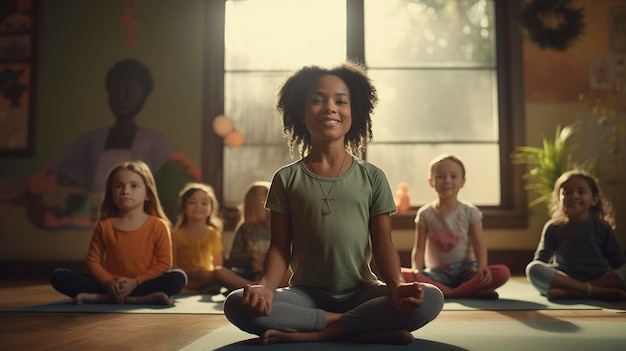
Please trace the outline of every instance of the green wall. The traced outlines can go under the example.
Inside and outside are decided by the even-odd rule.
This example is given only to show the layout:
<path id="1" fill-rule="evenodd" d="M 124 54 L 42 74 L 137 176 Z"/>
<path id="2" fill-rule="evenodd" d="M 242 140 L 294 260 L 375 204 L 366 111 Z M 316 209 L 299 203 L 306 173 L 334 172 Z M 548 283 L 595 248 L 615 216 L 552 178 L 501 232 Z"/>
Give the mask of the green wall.
<path id="1" fill-rule="evenodd" d="M 203 54 L 204 0 L 137 0 L 138 7 L 131 15 L 138 25 L 139 37 L 137 46 L 130 48 L 125 45 L 130 32 L 122 21 L 122 12 L 128 0 L 38 0 L 39 15 L 37 24 L 35 141 L 33 155 L 28 157 L 0 156 L 0 185 L 14 184 L 16 189 L 38 172 L 78 137 L 91 130 L 111 126 L 116 119 L 109 109 L 105 85 L 106 73 L 116 61 L 127 58 L 134 58 L 144 63 L 153 72 L 154 90 L 136 119 L 140 126 L 156 130 L 164 135 L 199 167 L 201 163 L 202 62 Z M 67 260 L 84 259 L 91 235 L 89 230 L 42 230 L 31 225 L 22 206 L 13 204 L 0 196 L 0 261 Z"/>
<path id="2" fill-rule="evenodd" d="M 141 126 L 157 130 L 163 134 L 200 167 L 200 124 L 202 101 L 203 4 L 202 0 L 161 0 L 137 1 L 139 6 L 131 15 L 139 26 L 139 43 L 131 49 L 125 45 L 129 32 L 122 22 L 122 13 L 126 0 L 44 0 L 39 2 L 40 10 L 37 40 L 35 142 L 33 157 L 0 157 L 0 179 L 19 182 L 31 177 L 77 137 L 92 129 L 111 126 L 115 120 L 109 109 L 104 82 L 108 70 L 116 61 L 126 58 L 136 58 L 150 68 L 154 81 L 154 90 L 136 120 Z"/>

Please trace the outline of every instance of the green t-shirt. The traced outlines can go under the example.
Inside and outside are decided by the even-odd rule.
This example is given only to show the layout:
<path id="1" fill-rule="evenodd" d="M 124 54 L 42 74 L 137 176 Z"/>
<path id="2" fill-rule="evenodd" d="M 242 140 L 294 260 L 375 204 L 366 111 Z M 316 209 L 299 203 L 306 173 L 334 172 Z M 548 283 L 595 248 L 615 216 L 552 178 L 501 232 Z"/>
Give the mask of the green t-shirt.
<path id="1" fill-rule="evenodd" d="M 306 168 L 302 159 L 278 170 L 273 178 L 266 205 L 268 209 L 290 216 L 292 233 L 292 252 L 290 264 L 293 271 L 291 285 L 302 288 L 323 299 L 334 301 L 339 301 L 351 298 L 363 286 L 379 283 L 377 277 L 371 272 L 370 261 L 372 256 L 368 230 L 370 218 L 385 213 L 394 213 L 396 209 L 392 193 L 384 172 L 375 166 L 363 160 L 353 157 L 354 161 L 346 173 L 338 178 L 329 196 L 333 211 L 330 215 L 323 215 L 322 210 L 325 203 L 318 179 L 327 193 L 335 178 L 317 177 Z"/>

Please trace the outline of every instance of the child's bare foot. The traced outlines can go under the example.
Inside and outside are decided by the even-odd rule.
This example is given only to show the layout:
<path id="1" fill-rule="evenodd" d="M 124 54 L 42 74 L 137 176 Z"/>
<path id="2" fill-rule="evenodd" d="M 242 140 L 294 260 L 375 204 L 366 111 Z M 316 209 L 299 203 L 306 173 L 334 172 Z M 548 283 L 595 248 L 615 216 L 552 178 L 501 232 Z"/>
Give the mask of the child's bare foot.
<path id="1" fill-rule="evenodd" d="M 414 337 L 410 332 L 405 330 L 400 329 L 398 330 L 376 331 L 364 333 L 354 334 L 347 335 L 344 339 L 352 342 L 373 343 L 383 344 L 406 345 L 414 341 Z"/>
<path id="2" fill-rule="evenodd" d="M 609 288 L 597 286 L 594 285 L 589 287 L 589 295 L 576 291 L 557 288 L 551 288 L 548 292 L 548 299 L 572 299 L 595 298 L 602 300 L 609 301 L 622 301 L 626 300 L 626 292 L 620 289 L 614 288 Z"/>
<path id="3" fill-rule="evenodd" d="M 549 300 L 570 299 L 579 299 L 586 298 L 588 297 L 584 294 L 577 291 L 563 289 L 557 288 L 551 288 L 548 292 L 547 297 Z"/>
<path id="4" fill-rule="evenodd" d="M 622 301 L 626 300 L 626 291 L 616 288 L 608 288 L 596 286 L 595 285 L 590 287 L 590 294 L 589 296 L 603 300 L 610 301 Z"/>
<path id="5" fill-rule="evenodd" d="M 499 299 L 499 294 L 493 289 L 489 289 L 491 290 L 484 290 L 478 291 L 468 296 L 469 298 L 484 299 Z"/>
<path id="6" fill-rule="evenodd" d="M 169 305 L 173 304 L 173 299 L 166 294 L 162 292 L 157 292 L 146 295 L 140 296 L 131 296 L 127 297 L 125 303 L 132 304 L 150 304 Z"/>
<path id="7" fill-rule="evenodd" d="M 110 296 L 106 294 L 88 293 L 78 293 L 73 299 L 74 303 L 80 305 L 84 303 L 109 303 L 113 302 L 113 300 Z"/>
<path id="8" fill-rule="evenodd" d="M 269 329 L 262 334 L 261 333 L 260 338 L 261 344 L 285 343 L 296 342 L 308 342 L 321 341 L 322 339 L 321 333 L 317 332 L 287 332 L 276 330 Z"/>

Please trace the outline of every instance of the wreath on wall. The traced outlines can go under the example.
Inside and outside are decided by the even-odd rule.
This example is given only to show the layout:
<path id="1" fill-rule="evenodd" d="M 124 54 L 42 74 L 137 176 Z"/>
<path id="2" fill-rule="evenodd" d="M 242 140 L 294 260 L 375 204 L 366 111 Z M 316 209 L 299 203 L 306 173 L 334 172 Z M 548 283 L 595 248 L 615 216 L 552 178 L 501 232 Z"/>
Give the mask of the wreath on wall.
<path id="1" fill-rule="evenodd" d="M 551 49 L 563 51 L 570 47 L 582 34 L 585 26 L 584 20 L 583 9 L 575 9 L 571 4 L 572 0 L 531 0 L 522 10 L 520 16 L 521 27 L 530 40 L 542 49 Z"/>

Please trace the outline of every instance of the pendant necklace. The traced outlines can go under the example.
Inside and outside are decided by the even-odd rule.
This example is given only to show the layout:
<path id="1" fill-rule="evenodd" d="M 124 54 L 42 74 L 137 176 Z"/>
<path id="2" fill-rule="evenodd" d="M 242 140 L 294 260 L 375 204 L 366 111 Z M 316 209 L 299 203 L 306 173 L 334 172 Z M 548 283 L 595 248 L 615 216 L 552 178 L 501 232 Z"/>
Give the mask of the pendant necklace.
<path id="1" fill-rule="evenodd" d="M 322 215 L 328 215 L 332 214 L 333 210 L 330 201 L 334 200 L 334 198 L 330 198 L 331 193 L 334 186 L 342 170 L 347 156 L 347 152 L 345 152 L 340 168 L 327 193 L 325 192 L 321 182 L 316 172 L 310 157 L 308 158 L 311 168 L 316 179 L 324 196 L 321 200 L 325 202 L 322 208 Z"/>

